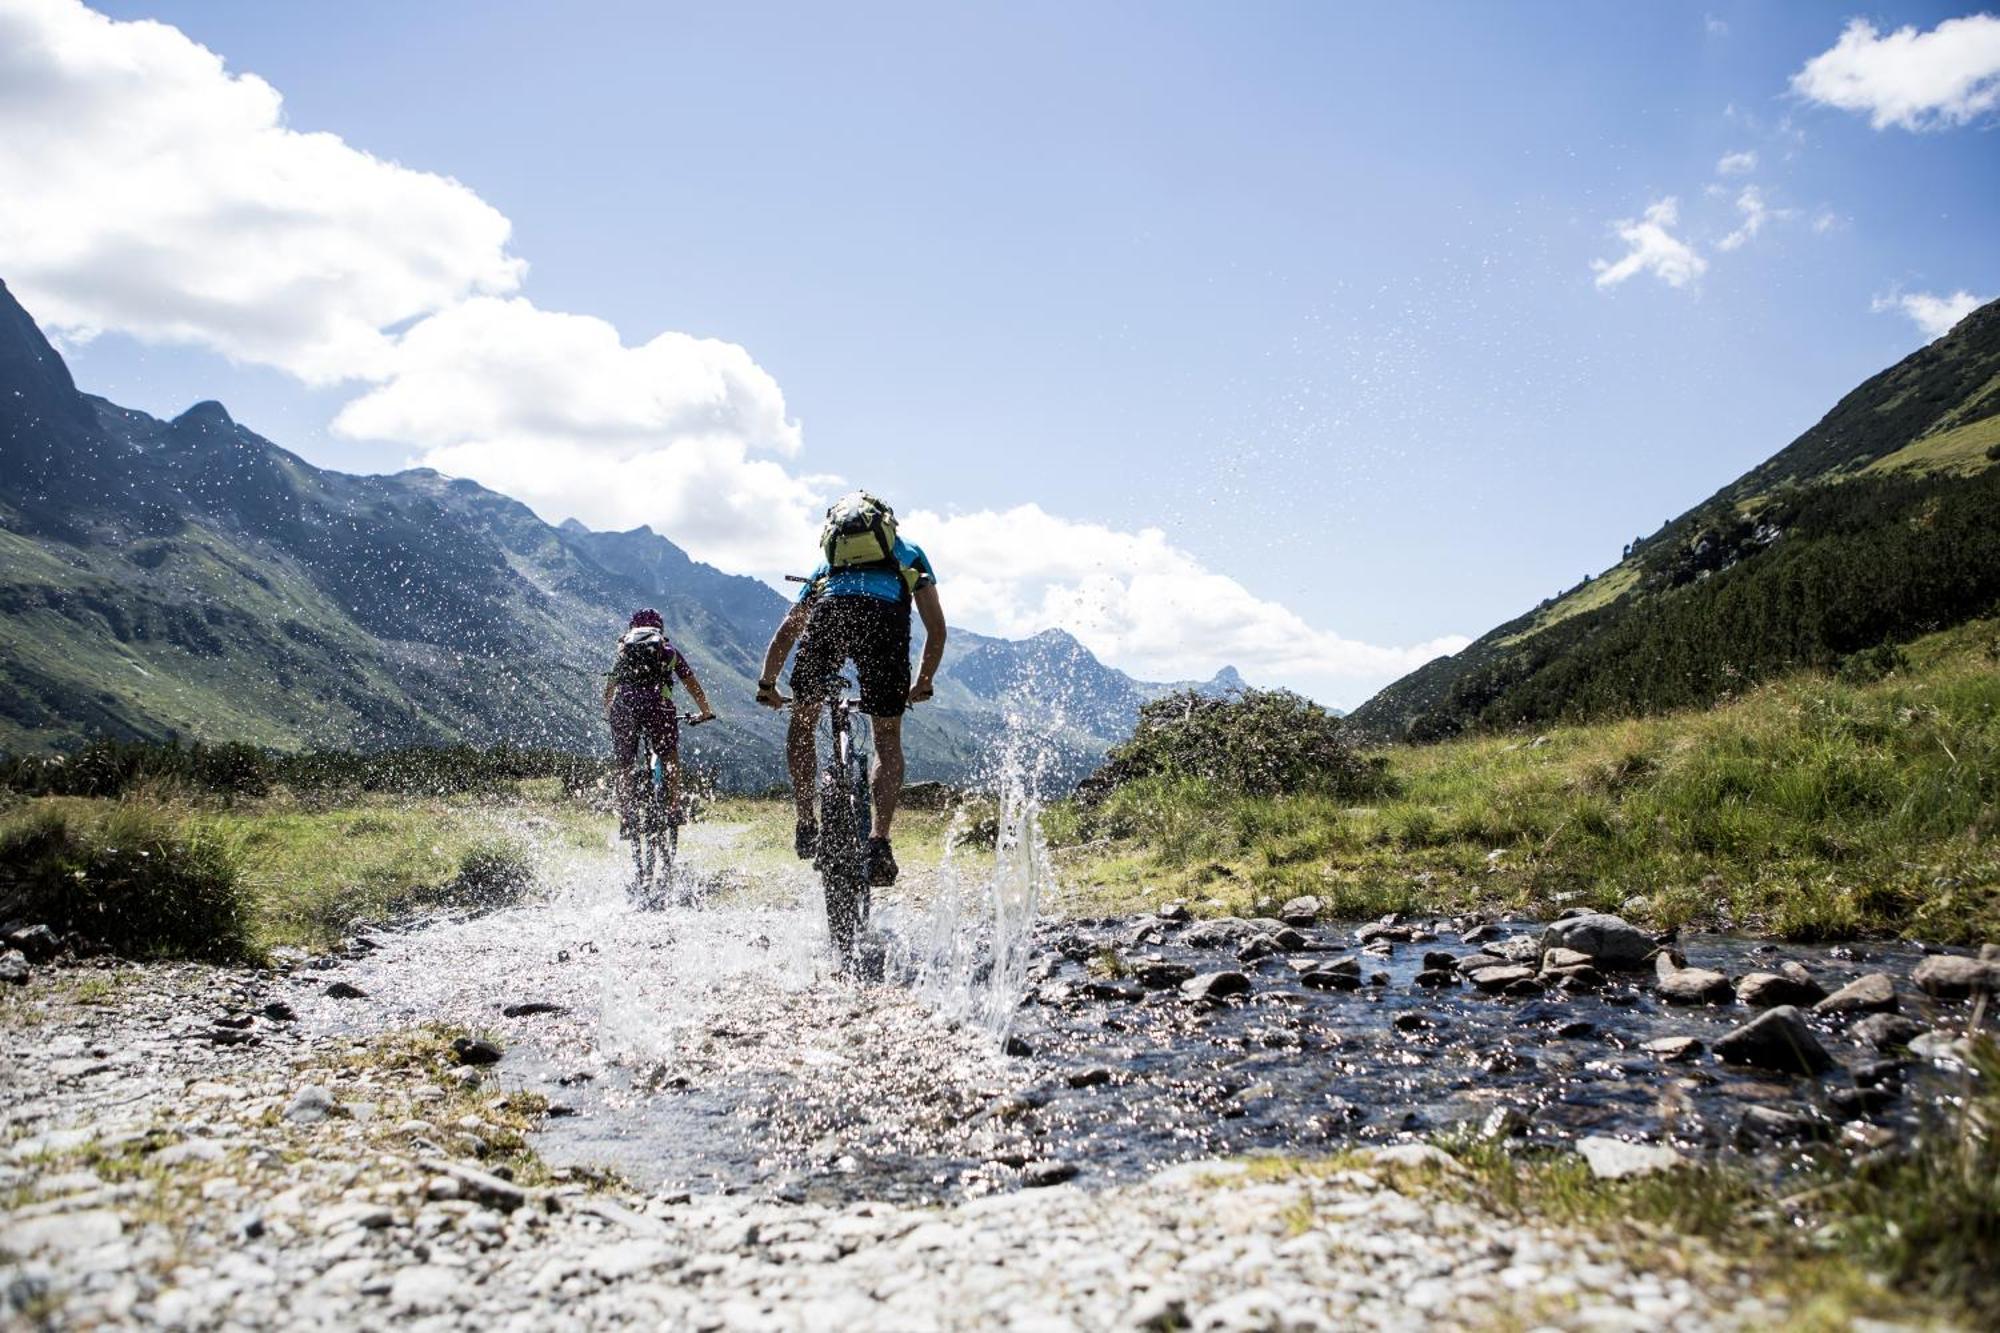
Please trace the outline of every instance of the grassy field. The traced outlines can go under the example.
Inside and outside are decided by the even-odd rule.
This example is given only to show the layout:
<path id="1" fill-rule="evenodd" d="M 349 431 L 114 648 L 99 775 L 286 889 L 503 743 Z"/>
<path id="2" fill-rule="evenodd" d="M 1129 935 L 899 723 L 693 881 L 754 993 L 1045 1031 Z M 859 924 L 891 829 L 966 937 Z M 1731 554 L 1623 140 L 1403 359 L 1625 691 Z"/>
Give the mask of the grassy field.
<path id="1" fill-rule="evenodd" d="M 610 827 L 605 817 L 557 799 L 549 783 L 524 783 L 511 795 L 437 799 L 367 798 L 325 809 L 284 797 L 223 805 L 171 794 L 137 795 L 115 800 L 44 798 L 16 802 L 0 814 L 0 873 L 35 894 L 33 915 L 75 914 L 69 924 L 131 956 L 193 956 L 225 961 L 260 958 L 278 946 L 330 948 L 357 927 L 384 922 L 424 908 L 489 904 L 516 896 L 532 884 L 540 868 L 566 855 L 600 854 Z"/>
<path id="2" fill-rule="evenodd" d="M 1263 911 L 1296 894 L 1317 894 L 1340 916 L 1481 909 L 1543 914 L 1572 904 L 1614 910 L 1657 927 L 1694 923 L 1807 940 L 1894 933 L 1959 944 L 2000 937 L 2000 621 L 1984 620 L 1911 645 L 1897 670 L 1869 684 L 1807 674 L 1758 689 L 1705 711 L 1388 751 L 1392 797 L 1361 806 L 1313 796 L 1243 797 L 1194 781 L 1132 783 L 1093 808 L 1065 804 L 1047 822 L 1060 851 L 1068 911 L 1132 910 L 1178 898 L 1211 913 Z"/>

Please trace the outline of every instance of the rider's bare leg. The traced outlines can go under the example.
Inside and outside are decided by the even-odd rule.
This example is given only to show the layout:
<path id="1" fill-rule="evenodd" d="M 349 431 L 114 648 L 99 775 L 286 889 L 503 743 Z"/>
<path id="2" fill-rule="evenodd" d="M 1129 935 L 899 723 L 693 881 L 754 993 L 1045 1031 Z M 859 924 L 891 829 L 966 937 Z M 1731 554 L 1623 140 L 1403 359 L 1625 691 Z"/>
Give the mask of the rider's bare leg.
<path id="1" fill-rule="evenodd" d="M 795 798 L 798 822 L 802 824 L 816 823 L 814 800 L 816 792 L 816 730 L 820 708 L 818 703 L 796 698 L 793 705 L 787 736 L 787 761 Z"/>
<path id="2" fill-rule="evenodd" d="M 888 840 L 905 775 L 905 760 L 901 737 L 901 717 L 874 717 L 870 722 L 875 750 L 871 773 L 873 800 L 871 836 Z"/>

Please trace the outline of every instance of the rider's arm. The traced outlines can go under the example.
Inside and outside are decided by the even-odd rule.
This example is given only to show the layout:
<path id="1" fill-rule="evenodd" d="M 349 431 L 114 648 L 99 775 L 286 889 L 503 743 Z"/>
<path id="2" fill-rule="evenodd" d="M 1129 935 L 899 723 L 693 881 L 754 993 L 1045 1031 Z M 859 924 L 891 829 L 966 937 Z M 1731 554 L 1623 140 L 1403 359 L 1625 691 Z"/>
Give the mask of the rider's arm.
<path id="1" fill-rule="evenodd" d="M 775 695 L 778 674 L 805 626 L 809 611 L 809 601 L 801 601 L 794 604 L 777 628 L 767 649 L 758 683 L 760 702 L 767 694 Z"/>
<path id="2" fill-rule="evenodd" d="M 940 664 L 947 636 L 947 626 L 936 586 L 932 584 L 917 589 L 913 596 L 915 608 L 923 624 L 925 640 L 917 676 L 911 687 L 910 702 L 921 702 L 930 698 L 933 691 L 933 679 Z"/>
<path id="3" fill-rule="evenodd" d="M 676 675 L 680 682 L 686 687 L 693 702 L 699 711 L 698 716 L 705 719 L 713 715 L 700 683 L 691 666 L 682 657 L 676 665 Z"/>

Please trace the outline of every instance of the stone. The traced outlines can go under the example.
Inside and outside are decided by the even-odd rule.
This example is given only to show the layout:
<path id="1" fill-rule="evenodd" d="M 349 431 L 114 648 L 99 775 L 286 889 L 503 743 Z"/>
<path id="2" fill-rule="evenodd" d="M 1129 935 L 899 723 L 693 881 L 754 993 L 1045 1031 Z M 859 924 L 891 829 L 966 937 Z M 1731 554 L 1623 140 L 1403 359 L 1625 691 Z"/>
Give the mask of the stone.
<path id="1" fill-rule="evenodd" d="M 0 983 L 23 985 L 27 983 L 30 977 L 30 969 L 26 956 L 19 949 L 9 949 L 0 954 Z"/>
<path id="2" fill-rule="evenodd" d="M 1643 1042 L 1640 1049 L 1663 1062 L 1672 1063 L 1685 1062 L 1698 1056 L 1705 1048 L 1699 1039 L 1689 1036 L 1671 1036 Z"/>
<path id="3" fill-rule="evenodd" d="M 327 997 L 337 999 L 357 999 L 366 998 L 366 992 L 346 981 L 336 981 L 328 986 L 324 993 Z"/>
<path id="4" fill-rule="evenodd" d="M 1351 972 L 1322 967 L 1310 970 L 1300 975 L 1300 984 L 1312 989 L 1350 991 L 1358 989 L 1362 983 L 1358 969 Z"/>
<path id="5" fill-rule="evenodd" d="M 1279 952 L 1279 945 L 1272 936 L 1261 934 L 1249 937 L 1237 951 L 1236 956 L 1238 961 L 1246 964 L 1255 962 Z"/>
<path id="6" fill-rule="evenodd" d="M 1482 952 L 1493 953 L 1507 962 L 1538 965 L 1544 951 L 1536 937 L 1523 935 L 1509 938 L 1482 946 Z"/>
<path id="7" fill-rule="evenodd" d="M 262 1012 L 267 1019 L 274 1022 L 283 1022 L 287 1023 L 295 1021 L 297 1016 L 295 1011 L 291 1005 L 282 1001 L 274 1001 L 264 1006 Z"/>
<path id="8" fill-rule="evenodd" d="M 504 1054 L 497 1044 L 487 1039 L 461 1036 L 453 1039 L 451 1046 L 454 1058 L 461 1066 L 486 1066 L 498 1063 Z"/>
<path id="9" fill-rule="evenodd" d="M 1252 988 L 1249 978 L 1240 971 L 1219 971 L 1196 976 L 1183 983 L 1180 988 L 1183 995 L 1191 1000 L 1215 1003 L 1232 996 L 1249 994 Z"/>
<path id="10" fill-rule="evenodd" d="M 1588 913 L 1549 924 L 1539 942 L 1541 949 L 1564 948 L 1586 955 L 1592 964 L 1604 970 L 1637 970 L 1646 966 L 1657 948 L 1651 937 L 1617 916 L 1603 913 Z"/>
<path id="11" fill-rule="evenodd" d="M 1482 951 L 1459 959 L 1454 965 L 1454 970 L 1463 976 L 1486 968 L 1507 965 L 1508 961 L 1495 954 Z"/>
<path id="12" fill-rule="evenodd" d="M 1606 1136 L 1588 1136 L 1577 1141 L 1576 1148 L 1596 1179 L 1619 1180 L 1654 1174 L 1687 1165 L 1687 1159 L 1671 1147 L 1631 1142 Z"/>
<path id="13" fill-rule="evenodd" d="M 1427 970 L 1449 970 L 1455 968 L 1459 960 L 1458 956 L 1446 951 L 1438 950 L 1427 950 L 1423 956 L 1423 967 Z"/>
<path id="14" fill-rule="evenodd" d="M 1182 963 L 1153 959 L 1139 961 L 1134 966 L 1133 975 L 1140 985 L 1149 989 L 1159 990 L 1175 988 L 1195 976 L 1195 968 Z"/>
<path id="15" fill-rule="evenodd" d="M 1921 1023 L 1899 1014 L 1889 1013 L 1875 1013 L 1867 1016 L 1854 1023 L 1848 1030 L 1848 1036 L 1857 1043 L 1881 1051 L 1906 1046 L 1926 1030 Z"/>
<path id="16" fill-rule="evenodd" d="M 124 1224 L 118 1214 L 106 1208 L 54 1213 L 0 1223 L 0 1250 L 19 1255 L 40 1251 L 71 1253 L 86 1252 L 115 1241 L 123 1234 Z"/>
<path id="17" fill-rule="evenodd" d="M 336 1103 L 330 1091 L 319 1085 L 308 1085 L 299 1089 L 286 1105 L 282 1113 L 285 1119 L 295 1124 L 307 1125 L 320 1123 L 333 1113 Z"/>
<path id="18" fill-rule="evenodd" d="M 1581 951 L 1560 947 L 1545 950 L 1540 957 L 1540 964 L 1543 969 L 1552 971 L 1588 965 L 1593 965 L 1591 957 Z"/>
<path id="19" fill-rule="evenodd" d="M 1287 925 L 1285 928 L 1273 933 L 1270 937 L 1280 949 L 1286 952 L 1295 952 L 1308 948 L 1311 944 L 1311 940 L 1297 929 Z"/>
<path id="20" fill-rule="evenodd" d="M 1964 999 L 1976 994 L 2000 994 L 2000 963 L 1957 955 L 1940 954 L 1925 958 L 1918 965 L 1912 975 L 1913 984 L 1935 999 Z"/>
<path id="21" fill-rule="evenodd" d="M 1833 1067 L 1835 1062 L 1808 1027 L 1796 1006 L 1776 1006 L 1720 1038 L 1714 1045 L 1715 1053 L 1727 1063 L 1791 1073 L 1816 1074 Z"/>
<path id="22" fill-rule="evenodd" d="M 1043 1188 L 1067 1182 L 1077 1176 L 1079 1167 L 1073 1162 L 1057 1160 L 1030 1161 L 1021 1171 L 1021 1184 L 1027 1188 Z"/>
<path id="23" fill-rule="evenodd" d="M 1091 998 L 1103 1001 L 1133 1002 L 1143 998 L 1145 992 L 1141 986 L 1133 982 L 1113 979 L 1096 979 L 1085 984 L 1084 991 Z"/>
<path id="24" fill-rule="evenodd" d="M 667 1243 L 657 1238 L 637 1237 L 602 1246 L 591 1252 L 584 1261 L 584 1267 L 599 1279 L 608 1282 L 624 1281 L 674 1265 L 681 1259 L 678 1253 Z"/>
<path id="25" fill-rule="evenodd" d="M 1520 965 L 1501 965 L 1480 970 L 1469 974 L 1468 979 L 1479 990 L 1489 993 L 1506 992 L 1517 983 L 1535 984 L 1536 973 L 1532 968 Z"/>
<path id="26" fill-rule="evenodd" d="M 62 952 L 62 942 L 52 928 L 45 924 L 37 924 L 13 931 L 6 936 L 6 944 L 23 955 L 30 964 L 37 964 L 49 961 Z"/>
<path id="27" fill-rule="evenodd" d="M 464 1294 L 465 1280 L 456 1269 L 424 1263 L 400 1268 L 395 1273 L 388 1292 L 389 1301 L 396 1309 L 418 1312 L 438 1312 L 454 1307 Z"/>
<path id="28" fill-rule="evenodd" d="M 1547 986 L 1558 986 L 1571 991 L 1593 989 L 1602 986 L 1605 980 L 1603 975 L 1594 965 L 1585 964 L 1577 966 L 1542 971 L 1537 978 Z"/>
<path id="29" fill-rule="evenodd" d="M 1434 968 L 1419 972 L 1413 979 L 1413 984 L 1421 987 L 1438 988 L 1455 986 L 1460 983 L 1456 974 L 1448 969 Z"/>
<path id="30" fill-rule="evenodd" d="M 1373 1165 L 1404 1169 L 1433 1169 L 1452 1174 L 1463 1174 L 1465 1169 L 1454 1157 L 1433 1145 L 1424 1143 L 1401 1143 L 1371 1150 L 1364 1154 L 1366 1160 Z"/>
<path id="31" fill-rule="evenodd" d="M 1673 1004 L 1711 1004 L 1732 1003 L 1735 998 L 1735 989 L 1724 974 L 1708 969 L 1679 966 L 1668 952 L 1662 951 L 1656 957 L 1656 990 L 1662 999 Z"/>
<path id="32" fill-rule="evenodd" d="M 1253 935 L 1261 933 L 1253 924 L 1240 918 L 1224 917 L 1201 922 L 1189 928 L 1182 936 L 1180 942 L 1185 947 L 1201 949 L 1226 947 L 1239 944 Z"/>
<path id="33" fill-rule="evenodd" d="M 1480 945 L 1488 941 L 1504 938 L 1507 932 L 1497 925 L 1490 923 L 1482 923 L 1469 928 L 1460 934 L 1460 942 L 1471 945 Z"/>
<path id="34" fill-rule="evenodd" d="M 1192 912 L 1184 902 L 1172 902 L 1161 906 L 1154 914 L 1160 921 L 1177 924 L 1189 922 L 1192 918 Z"/>
<path id="35" fill-rule="evenodd" d="M 1527 1113 L 1515 1106 L 1498 1106 L 1483 1119 L 1479 1133 L 1481 1138 L 1488 1140 L 1501 1140 L 1522 1135 L 1531 1127 L 1531 1119 Z"/>
<path id="36" fill-rule="evenodd" d="M 450 1178 L 457 1183 L 460 1198 L 474 1201 L 503 1213 L 511 1213 L 530 1201 L 529 1191 L 499 1176 L 443 1159 L 433 1159 L 422 1162 L 425 1169 L 436 1176 Z"/>
<path id="37" fill-rule="evenodd" d="M 1832 1127 L 1825 1122 L 1802 1113 L 1764 1105 L 1753 1105 L 1746 1108 L 1734 1131 L 1734 1140 L 1739 1149 L 1748 1150 L 1779 1144 L 1821 1140 L 1831 1137 Z"/>
<path id="38" fill-rule="evenodd" d="M 1841 1121 L 1849 1121 L 1883 1113 L 1892 1107 L 1900 1096 L 1900 1087 L 1885 1085 L 1862 1087 L 1836 1088 L 1828 1094 L 1828 1106 Z"/>
<path id="39" fill-rule="evenodd" d="M 1312 895 L 1303 895 L 1286 901 L 1277 912 L 1277 918 L 1292 927 L 1308 927 L 1317 923 L 1322 909 L 1321 899 Z"/>
<path id="40" fill-rule="evenodd" d="M 1072 1071 L 1065 1078 L 1067 1085 L 1074 1089 L 1080 1089 L 1110 1084 L 1115 1078 L 1114 1070 L 1104 1066 L 1094 1066 Z"/>
<path id="41" fill-rule="evenodd" d="M 1739 1002 L 1754 1008 L 1769 1008 L 1781 1005 L 1803 1006 L 1815 1004 L 1826 996 L 1825 988 L 1809 977 L 1802 978 L 1782 973 L 1761 971 L 1747 974 L 1736 983 L 1736 996 Z"/>
<path id="42" fill-rule="evenodd" d="M 1814 1012 L 1824 1014 L 1853 1013 L 1878 1013 L 1891 1011 L 1897 1008 L 1898 1002 L 1892 979 L 1887 974 L 1878 972 L 1863 975 L 1813 1005 Z"/>
<path id="43" fill-rule="evenodd" d="M 568 1006 L 546 1001 L 529 1001 L 505 1006 L 502 1011 L 504 1017 L 515 1018 L 543 1015 L 559 1015 L 568 1012 Z"/>

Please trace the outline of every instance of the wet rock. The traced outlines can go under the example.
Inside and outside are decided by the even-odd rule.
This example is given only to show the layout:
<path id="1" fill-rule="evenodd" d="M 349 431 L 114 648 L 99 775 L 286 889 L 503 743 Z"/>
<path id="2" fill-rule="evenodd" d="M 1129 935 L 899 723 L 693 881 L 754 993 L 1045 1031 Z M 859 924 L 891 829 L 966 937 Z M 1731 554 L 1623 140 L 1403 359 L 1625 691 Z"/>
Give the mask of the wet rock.
<path id="1" fill-rule="evenodd" d="M 1185 903 L 1173 902 L 1162 906 L 1154 913 L 1158 919 L 1165 922 L 1179 924 L 1192 920 L 1192 913 Z"/>
<path id="2" fill-rule="evenodd" d="M 1474 926 L 1461 933 L 1460 939 L 1463 944 L 1479 945 L 1485 942 L 1502 938 L 1507 934 L 1503 928 L 1491 923 L 1484 923 Z"/>
<path id="3" fill-rule="evenodd" d="M 1170 989 L 1178 986 L 1195 976 L 1195 969 L 1189 965 L 1156 959 L 1138 960 L 1134 967 L 1134 977 L 1141 986 L 1155 990 Z"/>
<path id="4" fill-rule="evenodd" d="M 1338 970 L 1334 967 L 1319 967 L 1300 974 L 1299 983 L 1311 989 L 1346 991 L 1357 990 L 1362 983 L 1358 968 L 1352 971 Z M 1354 960 L 1341 960 L 1348 963 Z"/>
<path id="5" fill-rule="evenodd" d="M 1181 993 L 1192 1001 L 1218 1002 L 1228 997 L 1249 994 L 1252 988 L 1249 978 L 1243 973 L 1236 971 L 1218 971 L 1193 977 L 1181 985 Z"/>
<path id="6" fill-rule="evenodd" d="M 1645 967 L 1657 948 L 1651 937 L 1617 916 L 1603 913 L 1586 914 L 1550 923 L 1539 941 L 1541 949 L 1564 948 L 1584 954 L 1597 968 L 1609 970 L 1636 970 Z"/>
<path id="7" fill-rule="evenodd" d="M 1029 1162 L 1021 1171 L 1021 1184 L 1027 1188 L 1041 1188 L 1060 1184 L 1075 1178 L 1079 1169 L 1075 1163 L 1061 1160 L 1042 1160 Z"/>
<path id="8" fill-rule="evenodd" d="M 568 1012 L 567 1006 L 547 1001 L 530 1001 L 506 1006 L 502 1009 L 503 1017 L 516 1018 L 541 1015 L 558 1015 Z"/>
<path id="9" fill-rule="evenodd" d="M 1912 974 L 1913 983 L 1930 996 L 1940 999 L 1964 999 L 1976 994 L 2000 994 L 2000 962 L 1957 955 L 1934 955 L 1921 961 Z"/>
<path id="10" fill-rule="evenodd" d="M 0 983 L 23 985 L 27 983 L 30 977 L 30 970 L 27 959 L 20 950 L 10 949 L 0 954 Z"/>
<path id="11" fill-rule="evenodd" d="M 1892 1011 L 1897 1007 L 1898 1001 L 1891 978 L 1886 973 L 1871 973 L 1860 977 L 1813 1005 L 1814 1012 L 1824 1014 L 1853 1013 L 1878 1013 Z"/>
<path id="12" fill-rule="evenodd" d="M 1517 983 L 1527 983 L 1534 987 L 1536 974 L 1532 968 L 1519 965 L 1503 965 L 1481 969 L 1468 975 L 1468 980 L 1481 992 L 1496 993 L 1507 991 Z"/>
<path id="13" fill-rule="evenodd" d="M 1309 927 L 1317 923 L 1322 909 L 1321 900 L 1316 896 L 1304 895 L 1287 900 L 1279 909 L 1277 918 L 1292 927 Z"/>
<path id="14" fill-rule="evenodd" d="M 1856 1086 L 1893 1086 L 1900 1090 L 1905 1062 L 1899 1059 L 1888 1058 L 1864 1062 L 1853 1067 L 1849 1072 Z"/>
<path id="15" fill-rule="evenodd" d="M 1405 1012 L 1396 1016 L 1391 1025 L 1398 1031 L 1408 1032 L 1431 1031 L 1443 1026 L 1443 1021 L 1431 1015 L 1415 1012 Z"/>
<path id="16" fill-rule="evenodd" d="M 1144 997 L 1145 992 L 1142 986 L 1133 982 L 1113 979 L 1100 979 L 1088 982 L 1084 987 L 1085 993 L 1094 999 L 1105 1001 L 1134 1002 Z"/>
<path id="17" fill-rule="evenodd" d="M 1540 956 L 1540 964 L 1543 969 L 1549 971 L 1557 971 L 1582 966 L 1593 965 L 1591 957 L 1583 952 L 1568 948 L 1558 947 L 1545 950 Z"/>
<path id="18" fill-rule="evenodd" d="M 423 1161 L 422 1166 L 435 1176 L 452 1179 L 457 1184 L 459 1198 L 473 1201 L 503 1213 L 511 1213 L 529 1202 L 531 1195 L 524 1188 L 497 1174 L 478 1170 L 455 1162 L 440 1159 Z"/>
<path id="19" fill-rule="evenodd" d="M 1450 970 L 1455 968 L 1459 960 L 1458 956 L 1445 951 L 1429 950 L 1423 955 L 1423 966 L 1425 970 Z"/>
<path id="20" fill-rule="evenodd" d="M 1776 1006 L 1730 1032 L 1715 1043 L 1715 1053 L 1727 1063 L 1792 1073 L 1816 1074 L 1834 1066 L 1835 1062 L 1808 1027 L 1797 1009 L 1792 1006 Z"/>
<path id="21" fill-rule="evenodd" d="M 328 998 L 341 999 L 359 999 L 366 998 L 366 992 L 346 981 L 336 981 L 328 986 L 324 993 Z"/>
<path id="22" fill-rule="evenodd" d="M 1640 1049 L 1663 1062 L 1674 1063 L 1683 1062 L 1693 1059 L 1703 1051 L 1703 1044 L 1699 1039 L 1689 1036 L 1671 1036 L 1643 1042 Z"/>
<path id="23" fill-rule="evenodd" d="M 1555 1030 L 1555 1036 L 1560 1039 L 1577 1040 L 1594 1037 L 1599 1034 L 1596 1025 L 1586 1020 L 1577 1020 L 1560 1024 Z"/>
<path id="24" fill-rule="evenodd" d="M 1900 1089 L 1894 1086 L 1878 1085 L 1866 1087 L 1837 1088 L 1828 1094 L 1828 1106 L 1838 1118 L 1844 1121 L 1859 1119 L 1883 1113 L 1892 1107 L 1899 1098 Z"/>
<path id="25" fill-rule="evenodd" d="M 1241 943 L 1259 932 L 1251 923 L 1235 917 L 1224 917 L 1198 923 L 1183 933 L 1180 942 L 1185 947 L 1201 949 L 1229 947 Z"/>
<path id="26" fill-rule="evenodd" d="M 291 1005 L 282 1001 L 274 1001 L 265 1005 L 262 1010 L 263 1014 L 269 1021 L 287 1023 L 296 1021 L 297 1016 L 295 1011 Z"/>
<path id="27" fill-rule="evenodd" d="M 1481 1138 L 1496 1141 L 1519 1136 L 1527 1132 L 1532 1123 L 1529 1115 L 1519 1108 L 1512 1106 L 1500 1106 L 1491 1111 L 1482 1121 L 1479 1133 Z"/>
<path id="28" fill-rule="evenodd" d="M 1901 1015 L 1892 1013 L 1876 1013 L 1859 1020 L 1848 1030 L 1848 1034 L 1855 1042 L 1879 1050 L 1888 1050 L 1906 1046 L 1926 1030 L 1921 1023 Z"/>
<path id="29" fill-rule="evenodd" d="M 299 1089 L 287 1104 L 282 1113 L 285 1119 L 296 1124 L 307 1125 L 320 1123 L 333 1113 L 335 1106 L 334 1098 L 326 1088 L 316 1085 L 309 1085 Z"/>
<path id="30" fill-rule="evenodd" d="M 1311 947 L 1311 939 L 1296 929 L 1289 926 L 1273 933 L 1270 937 L 1282 951 L 1295 952 Z"/>
<path id="31" fill-rule="evenodd" d="M 1576 1148 L 1596 1179 L 1617 1180 L 1638 1177 L 1670 1170 L 1686 1165 L 1687 1159 L 1670 1147 L 1630 1142 L 1605 1136 L 1588 1136 L 1577 1141 Z"/>
<path id="32" fill-rule="evenodd" d="M 1115 1075 L 1112 1069 L 1102 1066 L 1095 1066 L 1072 1071 L 1064 1079 L 1070 1088 L 1079 1089 L 1107 1085 L 1113 1082 Z"/>
<path id="33" fill-rule="evenodd" d="M 1413 984 L 1420 987 L 1433 988 L 1453 987 L 1459 984 L 1459 979 L 1454 972 L 1440 968 L 1432 968 L 1419 972 L 1413 979 Z"/>
<path id="34" fill-rule="evenodd" d="M 1734 1131 L 1734 1140 L 1738 1148 L 1746 1151 L 1780 1144 L 1823 1140 L 1831 1137 L 1832 1127 L 1824 1121 L 1803 1113 L 1765 1105 L 1754 1105 L 1746 1108 Z"/>
<path id="35" fill-rule="evenodd" d="M 1969 1039 L 1948 1029 L 1933 1029 L 1923 1033 L 1909 1041 L 1909 1049 L 1912 1054 L 1934 1062 L 1969 1064 L 1973 1044 Z"/>
<path id="36" fill-rule="evenodd" d="M 1595 966 L 1585 964 L 1553 970 L 1545 970 L 1538 975 L 1538 979 L 1546 986 L 1559 986 L 1565 990 L 1576 991 L 1596 989 L 1604 984 L 1604 976 Z"/>
<path id="37" fill-rule="evenodd" d="M 1794 963 L 1779 972 L 1760 971 L 1747 974 L 1737 982 L 1736 997 L 1742 1004 L 1757 1008 L 1769 1008 L 1781 1005 L 1806 1006 L 1815 1004 L 1826 997 L 1825 989 Z"/>
<path id="38" fill-rule="evenodd" d="M 1272 936 L 1259 934 L 1248 938 L 1236 952 L 1237 961 L 1248 964 L 1273 955 L 1280 951 L 1276 941 Z"/>
<path id="39" fill-rule="evenodd" d="M 1482 952 L 1492 953 L 1511 963 L 1539 964 L 1543 951 L 1538 940 L 1532 936 L 1517 936 L 1482 946 Z"/>
<path id="40" fill-rule="evenodd" d="M 1461 975 L 1467 975 L 1488 968 L 1507 965 L 1509 961 L 1497 955 L 1481 951 L 1458 959 L 1453 969 Z"/>
<path id="41" fill-rule="evenodd" d="M 45 924 L 38 924 L 12 931 L 6 937 L 6 945 L 21 953 L 30 964 L 37 964 L 49 961 L 61 953 L 63 948 L 62 942 L 53 929 Z"/>
<path id="42" fill-rule="evenodd" d="M 453 1039 L 451 1048 L 455 1061 L 462 1066 L 488 1066 L 499 1062 L 503 1055 L 501 1048 L 492 1041 L 482 1038 L 461 1036 Z"/>
<path id="43" fill-rule="evenodd" d="M 1663 950 L 1656 957 L 1656 990 L 1662 999 L 1671 1004 L 1708 1004 L 1731 1003 L 1735 998 L 1734 988 L 1724 974 L 1708 969 L 1680 966 L 1668 951 Z"/>

